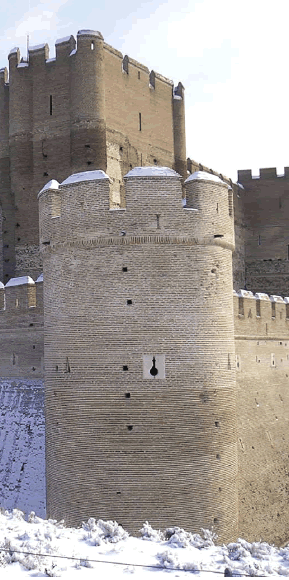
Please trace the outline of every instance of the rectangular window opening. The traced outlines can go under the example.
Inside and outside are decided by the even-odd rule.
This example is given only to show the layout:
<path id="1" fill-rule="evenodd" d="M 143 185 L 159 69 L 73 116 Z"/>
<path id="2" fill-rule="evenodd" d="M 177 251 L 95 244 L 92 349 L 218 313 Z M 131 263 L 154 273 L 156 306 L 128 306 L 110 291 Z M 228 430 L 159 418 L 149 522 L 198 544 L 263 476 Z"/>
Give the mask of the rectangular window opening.
<path id="1" fill-rule="evenodd" d="M 139 131 L 143 130 L 142 129 L 142 124 L 141 113 L 139 113 Z"/>
<path id="2" fill-rule="evenodd" d="M 260 299 L 257 299 L 256 302 L 256 316 L 259 317 L 261 316 L 261 303 Z"/>
<path id="3" fill-rule="evenodd" d="M 228 192 L 228 204 L 229 216 L 232 217 L 233 215 L 233 193 L 231 189 Z"/>
<path id="4" fill-rule="evenodd" d="M 244 316 L 244 299 L 243 297 L 239 297 L 239 315 Z"/>
<path id="5" fill-rule="evenodd" d="M 275 302 L 273 302 L 271 303 L 272 311 L 272 318 L 275 318 L 276 316 L 276 306 Z"/>
<path id="6" fill-rule="evenodd" d="M 52 95 L 50 95 L 50 115 L 52 116 L 53 107 L 52 106 Z"/>

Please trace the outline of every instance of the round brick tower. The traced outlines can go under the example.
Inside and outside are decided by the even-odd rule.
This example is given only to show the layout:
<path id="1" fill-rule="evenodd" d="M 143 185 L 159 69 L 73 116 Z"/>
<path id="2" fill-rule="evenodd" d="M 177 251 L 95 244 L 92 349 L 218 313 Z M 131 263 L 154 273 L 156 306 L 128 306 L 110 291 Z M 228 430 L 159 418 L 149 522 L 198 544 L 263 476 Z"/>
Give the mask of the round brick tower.
<path id="1" fill-rule="evenodd" d="M 76 525 L 88 517 L 115 519 L 131 532 L 136 533 L 147 519 L 152 526 L 161 528 L 178 525 L 192 531 L 213 527 L 222 542 L 237 537 L 237 474 L 232 276 L 233 219 L 228 201 L 228 186 L 219 179 L 206 174 L 196 173 L 186 181 L 187 206 L 183 208 L 180 176 L 169 168 L 134 168 L 126 177 L 126 210 L 109 210 L 109 178 L 101 171 L 73 175 L 61 184 L 52 181 L 39 193 L 41 241 L 44 263 L 47 496 L 48 516 Z"/>

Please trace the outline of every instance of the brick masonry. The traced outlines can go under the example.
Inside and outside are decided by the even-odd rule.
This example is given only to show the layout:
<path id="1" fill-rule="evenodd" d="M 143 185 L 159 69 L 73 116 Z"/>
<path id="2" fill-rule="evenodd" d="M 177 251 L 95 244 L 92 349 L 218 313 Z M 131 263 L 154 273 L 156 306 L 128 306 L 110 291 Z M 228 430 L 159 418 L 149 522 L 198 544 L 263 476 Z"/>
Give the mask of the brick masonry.
<path id="1" fill-rule="evenodd" d="M 180 183 L 176 177 L 124 177 L 134 166 L 157 165 L 178 169 L 182 177 L 204 169 L 213 177 L 216 172 L 185 157 L 184 89 L 107 45 L 99 32 L 81 31 L 75 40 L 72 36 L 56 44 L 56 59 L 49 59 L 47 44 L 30 51 L 28 63 L 22 61 L 18 49 L 9 54 L 9 80 L 6 69 L 0 69 L 0 210 L 3 225 L 0 235 L 0 273 L 4 284 L 14 276 L 30 275 L 36 280 L 44 265 L 47 288 L 46 340 L 48 416 L 48 508 L 59 518 L 63 481 L 68 487 L 65 517 L 76 523 L 81 501 L 84 515 L 118 518 L 131 529 L 148 518 L 155 526 L 179 525 L 196 530 L 201 526 L 213 526 L 223 539 L 239 536 L 282 543 L 288 540 L 287 432 L 288 400 L 288 301 L 241 293 L 234 297 L 234 316 L 232 320 L 231 253 L 233 249 L 233 287 L 288 296 L 287 190 L 288 168 L 280 178 L 274 168 L 262 169 L 257 179 L 248 171 L 239 172 L 239 185 L 218 174 L 223 183 L 194 181 L 186 183 L 187 209 L 180 208 Z M 21 381 L 21 377 L 39 380 L 43 375 L 43 320 L 42 283 L 0 287 L 0 310 L 1 376 Z M 111 180 L 64 184 L 41 195 L 41 254 L 38 247 L 38 222 L 37 193 L 50 178 L 64 180 L 75 171 L 105 169 Z M 82 432 L 93 442 L 95 455 L 103 467 L 92 504 L 84 504 L 83 496 L 94 489 L 92 475 L 81 477 L 71 507 L 69 478 L 84 462 L 94 472 Z M 59 437 L 67 437 L 75 421 L 75 438 L 63 455 Z M 161 377 L 147 379 L 150 356 Z M 139 497 L 141 509 L 135 514 L 132 497 Z M 56 478 L 56 471 L 63 460 L 63 479 Z M 157 457 L 163 458 L 163 471 L 159 470 Z M 143 490 L 143 476 L 151 485 Z M 83 457 L 74 456 L 79 447 Z M 74 344 L 81 337 L 77 353 Z"/>
<path id="2" fill-rule="evenodd" d="M 56 193 L 62 198 L 59 217 L 52 218 L 56 190 L 45 189 L 40 195 L 40 223 L 45 283 L 45 342 L 47 481 L 48 517 L 63 517 L 74 526 L 90 515 L 117 519 L 132 532 L 137 532 L 145 518 L 157 527 L 180 525 L 198 532 L 200 526 L 213 527 L 225 540 L 237 534 L 237 467 L 234 346 L 231 272 L 233 243 L 233 216 L 228 213 L 228 186 L 220 181 L 188 181 L 188 205 L 183 209 L 181 183 L 177 174 L 147 176 L 145 168 L 141 176 L 128 175 L 126 179 L 126 209 L 109 210 L 109 179 L 105 178 L 62 185 Z M 147 358 L 154 369 L 154 358 L 161 363 L 160 374 L 147 378 Z"/>

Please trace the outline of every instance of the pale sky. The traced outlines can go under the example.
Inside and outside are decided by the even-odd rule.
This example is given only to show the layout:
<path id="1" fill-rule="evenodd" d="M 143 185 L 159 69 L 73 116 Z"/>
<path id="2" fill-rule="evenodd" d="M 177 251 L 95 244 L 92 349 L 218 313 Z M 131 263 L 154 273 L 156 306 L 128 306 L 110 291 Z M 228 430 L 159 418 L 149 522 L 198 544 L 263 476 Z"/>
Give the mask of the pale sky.
<path id="1" fill-rule="evenodd" d="M 30 45 L 48 42 L 50 46 L 50 57 L 54 56 L 54 44 L 56 39 L 72 34 L 76 37 L 78 29 L 92 29 L 101 31 L 106 41 L 117 49 L 171 79 L 177 84 L 180 80 L 185 87 L 187 150 L 188 156 L 235 180 L 239 169 L 252 168 L 254 174 L 262 167 L 277 167 L 279 174 L 289 162 L 285 144 L 288 139 L 287 105 L 289 92 L 288 57 L 289 0 L 170 0 L 163 2 L 156 0 L 93 0 L 1 0 L 0 39 L 0 68 L 8 65 L 7 54 L 12 47 L 19 46 L 22 56 L 26 56 L 26 35 L 30 34 Z"/>

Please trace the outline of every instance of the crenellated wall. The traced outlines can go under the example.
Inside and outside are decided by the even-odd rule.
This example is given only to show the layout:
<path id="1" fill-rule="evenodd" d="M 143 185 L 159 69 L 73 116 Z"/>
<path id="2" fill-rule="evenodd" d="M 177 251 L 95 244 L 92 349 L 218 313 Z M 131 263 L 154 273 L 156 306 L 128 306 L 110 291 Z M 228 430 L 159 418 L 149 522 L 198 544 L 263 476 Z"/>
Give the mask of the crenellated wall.
<path id="1" fill-rule="evenodd" d="M 236 358 L 239 471 L 239 533 L 242 537 L 272 541 L 280 545 L 287 541 L 289 488 L 288 484 L 289 402 L 289 299 L 263 294 L 253 294 L 242 289 L 234 298 L 235 340 Z"/>
<path id="2" fill-rule="evenodd" d="M 238 180 L 244 187 L 243 194 L 244 202 L 243 206 L 244 218 L 246 224 L 245 251 L 246 270 L 245 277 L 246 288 L 254 292 L 266 292 L 270 294 L 280 294 L 284 296 L 288 295 L 289 278 L 289 168 L 285 167 L 284 174 L 278 176 L 276 168 L 260 169 L 260 176 L 253 177 L 251 170 L 243 170 L 238 172 Z"/>
<path id="3" fill-rule="evenodd" d="M 42 378 L 44 369 L 43 364 L 43 282 L 41 278 L 36 283 L 29 277 L 12 278 L 5 287 L 0 282 L 0 349 L 1 353 L 0 372 L 0 376 L 10 378 L 17 377 L 22 379 L 27 378 Z"/>

